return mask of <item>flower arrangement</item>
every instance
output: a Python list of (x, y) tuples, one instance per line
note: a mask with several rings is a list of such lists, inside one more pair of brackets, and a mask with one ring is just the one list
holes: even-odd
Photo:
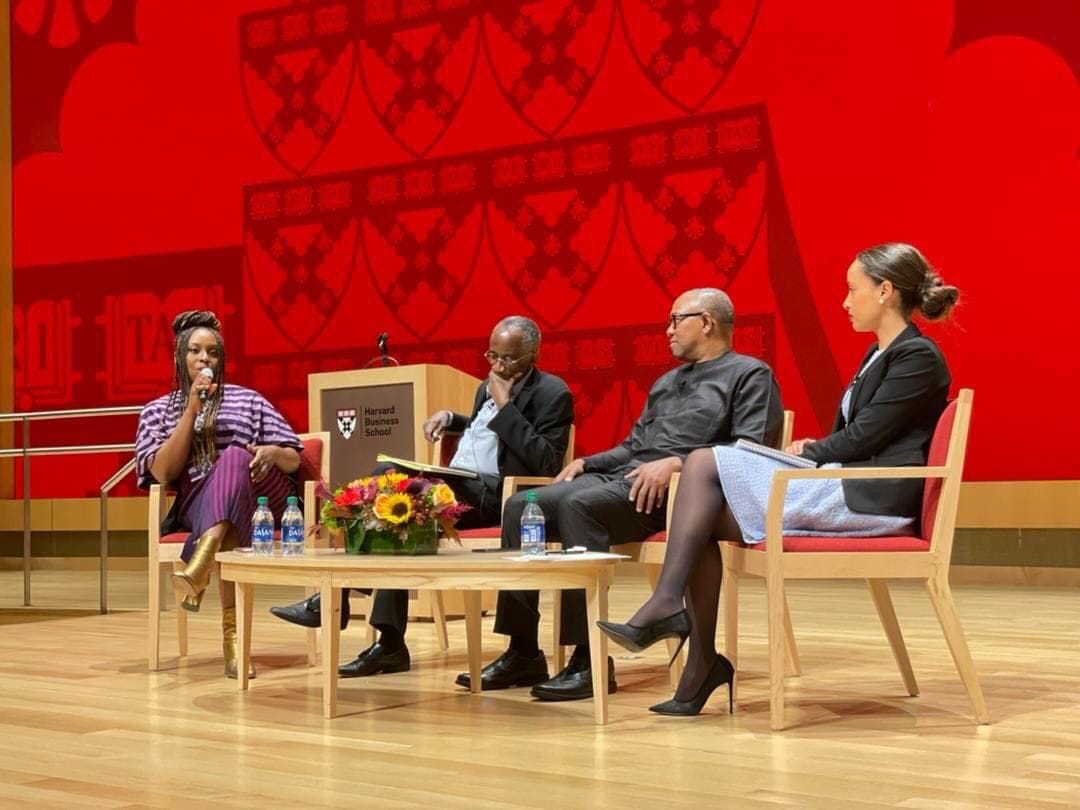
[(459, 516), (472, 507), (457, 502), (453, 492), (442, 480), (413, 477), (391, 470), (383, 474), (360, 478), (337, 488), (332, 493), (321, 483), (317, 493), (323, 500), (321, 515), (323, 524), (334, 530), (392, 533), (400, 543), (406, 541), (410, 526), (441, 526), (445, 534), (454, 539), (458, 537), (454, 524)]

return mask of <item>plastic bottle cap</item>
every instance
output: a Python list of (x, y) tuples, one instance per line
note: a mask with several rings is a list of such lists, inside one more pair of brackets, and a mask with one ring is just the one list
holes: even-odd
[(257, 504), (262, 505), (268, 505), (268, 500), (269, 502), (268, 496), (259, 496), (257, 499)]
[(294, 505), (298, 504), (298, 500), (299, 500), (298, 496), (288, 496), (287, 500), (287, 504)]
[(528, 490), (525, 495), (527, 503), (536, 503), (537, 499), (537, 493), (533, 490)]

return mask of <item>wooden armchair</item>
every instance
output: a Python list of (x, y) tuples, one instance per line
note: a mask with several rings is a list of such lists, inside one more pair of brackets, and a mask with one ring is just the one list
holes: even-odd
[[(886, 583), (891, 579), (912, 579), (924, 582), (944, 636), (979, 723), (990, 722), (981, 687), (949, 588), (948, 574), (973, 396), (971, 389), (962, 389), (940, 418), (929, 450), (928, 467), (909, 467), (778, 470), (774, 475), (766, 515), (766, 541), (752, 546), (728, 541), (721, 545), (724, 563), (724, 607), (726, 654), (737, 666), (738, 580), (743, 575), (759, 576), (767, 581), (771, 726), (777, 730), (784, 728), (784, 645), (791, 626), (785, 627), (784, 583), (790, 579), (865, 579), (908, 693), (917, 696), (918, 688)], [(865, 479), (926, 478), (921, 518), (921, 533), (917, 536), (867, 537), (783, 537), (782, 520), (785, 495), (789, 481), (820, 478)]]
[[(183, 570), (184, 564), (179, 557), (188, 534), (184, 532), (161, 535), (160, 527), (167, 510), (167, 488), (155, 483), (150, 489), (148, 523), (148, 668), (152, 671), (160, 670), (160, 647), (161, 595), (163, 587), (161, 565), (170, 564), (173, 571)], [(328, 481), (330, 437), (328, 432), (299, 434), (304, 446), (301, 455), (301, 464), (298, 474), (303, 490), (305, 537), (317, 521), (315, 487), (320, 477)], [(180, 607), (181, 598), (178, 593), (175, 597), (175, 608), (179, 656), (187, 656), (188, 642), (187, 627), (188, 613)], [(313, 660), (313, 645), (314, 631), (310, 631), (308, 646), (309, 661)]]

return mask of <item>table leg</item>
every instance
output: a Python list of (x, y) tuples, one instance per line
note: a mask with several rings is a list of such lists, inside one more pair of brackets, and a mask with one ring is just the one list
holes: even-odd
[(464, 599), (468, 658), (471, 692), (478, 693), (482, 691), (481, 674), (481, 602), (482, 592), (478, 590), (464, 590), (463, 595)]
[(238, 656), (238, 672), (237, 682), (239, 690), (244, 690), (248, 688), (250, 661), (253, 596), (253, 585), (249, 583), (237, 582), (235, 586), (235, 601), (237, 628)]
[(608, 719), (608, 701), (607, 684), (608, 680), (607, 661), (608, 657), (607, 636), (598, 629), (596, 622), (600, 620), (606, 620), (608, 615), (608, 591), (607, 570), (596, 571), (595, 577), (589, 580), (586, 588), (588, 617), (588, 626), (593, 687), (595, 720), (598, 725), (605, 725)]
[(340, 588), (334, 587), (330, 575), (324, 575), (320, 584), (321, 626), (323, 645), (322, 665), (323, 669), (323, 711), (325, 719), (333, 718), (336, 714), (337, 690), (337, 672), (339, 652), (341, 600)]

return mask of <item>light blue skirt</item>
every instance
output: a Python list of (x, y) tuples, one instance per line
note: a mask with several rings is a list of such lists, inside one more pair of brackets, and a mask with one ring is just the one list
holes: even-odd
[[(798, 480), (789, 482), (784, 505), (783, 532), (790, 536), (877, 536), (910, 535), (915, 523), (913, 518), (857, 513), (847, 508), (840, 479)], [(774, 470), (791, 467), (767, 457), (730, 446), (715, 446), (713, 450), (726, 501), (739, 525), (745, 542), (757, 543), (765, 540), (765, 513)], [(823, 468), (838, 468), (840, 464), (826, 464)]]

